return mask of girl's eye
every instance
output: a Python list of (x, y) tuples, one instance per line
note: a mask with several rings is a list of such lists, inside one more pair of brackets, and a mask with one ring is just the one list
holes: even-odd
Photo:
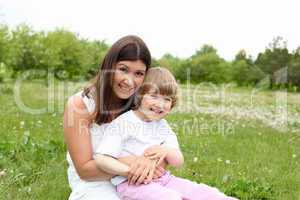
[(166, 101), (170, 102), (171, 100), (171, 98), (165, 98)]

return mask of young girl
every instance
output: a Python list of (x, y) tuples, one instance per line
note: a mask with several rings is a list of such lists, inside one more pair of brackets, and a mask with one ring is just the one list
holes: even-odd
[[(222, 193), (216, 189), (203, 184), (198, 184), (188, 180), (176, 177), (167, 172), (160, 178), (151, 180), (145, 179), (142, 185), (134, 185), (124, 177), (131, 177), (129, 167), (117, 161), (116, 158), (132, 155), (144, 155), (156, 160), (158, 165), (164, 160), (170, 165), (174, 167), (179, 167), (183, 165), (184, 161), (183, 156), (180, 150), (176, 136), (164, 118), (171, 110), (175, 104), (177, 99), (177, 86), (174, 76), (166, 69), (158, 67), (149, 69), (144, 82), (137, 94), (136, 105), (134, 109), (124, 113), (114, 120), (104, 131), (104, 135), (95, 155), (96, 165), (103, 170), (109, 173), (116, 174), (121, 174), (124, 176), (117, 176), (111, 179), (112, 183), (117, 186), (117, 192), (121, 199), (148, 200), (173, 200), (177, 199), (198, 200), (234, 200), (235, 198), (229, 197)], [(140, 177), (133, 177), (134, 180)]]

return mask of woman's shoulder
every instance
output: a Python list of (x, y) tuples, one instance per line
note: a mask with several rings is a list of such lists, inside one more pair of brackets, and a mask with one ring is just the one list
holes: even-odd
[(82, 91), (79, 92), (69, 97), (68, 101), (67, 102), (67, 107), (69, 108), (73, 108), (79, 110), (86, 110), (90, 113), (93, 113), (95, 109), (95, 102), (93, 98), (92, 97), (88, 97), (82, 94)]

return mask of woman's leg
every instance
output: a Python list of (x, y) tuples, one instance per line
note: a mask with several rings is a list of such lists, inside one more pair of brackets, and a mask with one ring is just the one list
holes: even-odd
[(133, 185), (129, 185), (127, 184), (129, 183), (125, 182), (117, 186), (117, 191), (122, 200), (182, 200), (180, 193), (171, 189), (162, 186), (160, 183), (152, 182), (148, 184), (142, 184), (138, 186)]
[(217, 189), (204, 184), (198, 184), (195, 182), (189, 181), (191, 180), (184, 179), (170, 175), (172, 177), (170, 177), (165, 185), (168, 188), (176, 191), (180, 193), (182, 196), (184, 200), (208, 200), (206, 199), (213, 200), (237, 200), (236, 198), (230, 197), (221, 192)]
[(86, 186), (81, 188), (74, 191), (70, 194), (69, 200), (98, 200), (102, 199), (109, 200), (120, 200), (120, 199), (117, 194), (115, 186), (111, 185), (113, 184), (107, 183), (109, 184), (102, 184), (98, 186)]

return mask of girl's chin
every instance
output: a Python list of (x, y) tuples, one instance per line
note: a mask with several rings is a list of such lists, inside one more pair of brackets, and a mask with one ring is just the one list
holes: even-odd
[(153, 114), (155, 113), (151, 112), (149, 113), (148, 113), (145, 115), (148, 119), (152, 121), (155, 120), (159, 120), (161, 117), (157, 114)]

